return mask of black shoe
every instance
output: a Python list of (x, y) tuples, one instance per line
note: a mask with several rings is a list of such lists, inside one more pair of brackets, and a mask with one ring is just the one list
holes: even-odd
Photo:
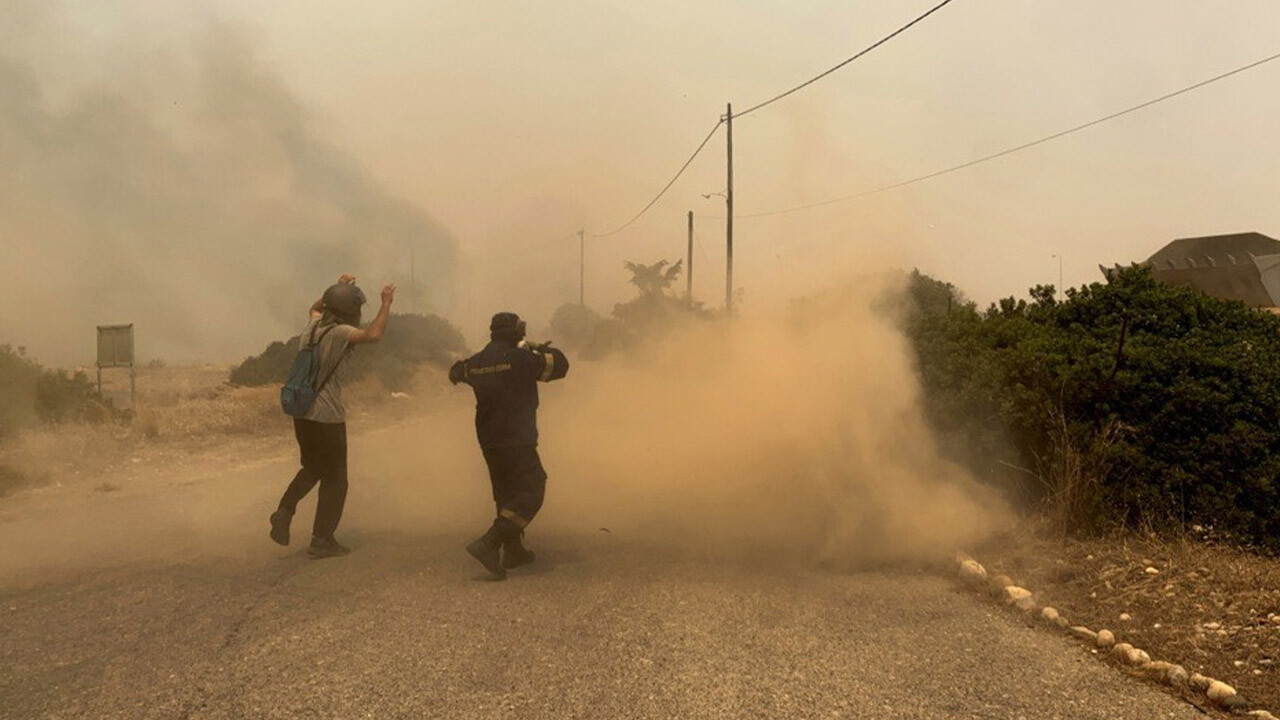
[(500, 562), (500, 552), (502, 545), (502, 539), (499, 526), (496, 522), (485, 535), (469, 544), (465, 550), (481, 563), (496, 579), (501, 580), (506, 578), (506, 570)]
[(521, 534), (504, 542), (503, 547), (502, 566), (506, 569), (512, 569), (533, 563), (536, 558), (535, 553), (523, 546)]
[(313, 536), (311, 543), (307, 551), (310, 556), (314, 558), (319, 559), (343, 556), (351, 553), (350, 549), (338, 543), (333, 537), (323, 538)]
[(293, 514), (283, 509), (279, 509), (270, 515), (270, 522), (271, 528), (269, 534), (271, 539), (275, 542), (283, 546), (288, 546), (290, 541), (290, 525)]

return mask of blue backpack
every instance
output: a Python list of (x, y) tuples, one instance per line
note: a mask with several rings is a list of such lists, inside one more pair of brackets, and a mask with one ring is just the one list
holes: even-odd
[(336, 325), (330, 325), (321, 333), (319, 338), (315, 337), (316, 327), (312, 328), (308, 343), (300, 347), (286, 381), (280, 392), (281, 406), (285, 414), (297, 418), (302, 418), (310, 411), (316, 399), (345, 357), (345, 353), (317, 386), (316, 382), (320, 369), (320, 345), (324, 338)]

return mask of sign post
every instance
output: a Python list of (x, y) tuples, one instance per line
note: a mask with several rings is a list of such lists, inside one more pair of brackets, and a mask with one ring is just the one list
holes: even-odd
[(97, 383), (99, 395), (102, 391), (102, 368), (128, 367), (130, 375), (130, 410), (134, 409), (136, 379), (133, 324), (113, 325), (97, 326)]

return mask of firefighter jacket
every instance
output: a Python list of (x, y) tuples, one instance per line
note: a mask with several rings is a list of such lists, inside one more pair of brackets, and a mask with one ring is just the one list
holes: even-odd
[(548, 347), (535, 349), (494, 341), (472, 357), (454, 364), (448, 375), (453, 384), (465, 383), (471, 386), (476, 398), (475, 424), (479, 443), (484, 449), (538, 444), (536, 414), (539, 403), (537, 383), (565, 378), (570, 364), (561, 350)]

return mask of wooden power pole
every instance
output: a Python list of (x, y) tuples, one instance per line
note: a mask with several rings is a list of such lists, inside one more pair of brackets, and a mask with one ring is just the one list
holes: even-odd
[(727, 159), (726, 220), (727, 263), (726, 268), (726, 314), (733, 315), (733, 234), (734, 217), (733, 162), (732, 107), (730, 102), (726, 110)]
[(693, 210), (687, 212), (687, 254), (686, 258), (687, 289), (686, 293), (688, 306), (693, 307), (693, 282), (694, 260), (693, 254), (694, 234), (694, 219)]
[(585, 231), (580, 229), (578, 233), (580, 242), (580, 305), (585, 306)]

